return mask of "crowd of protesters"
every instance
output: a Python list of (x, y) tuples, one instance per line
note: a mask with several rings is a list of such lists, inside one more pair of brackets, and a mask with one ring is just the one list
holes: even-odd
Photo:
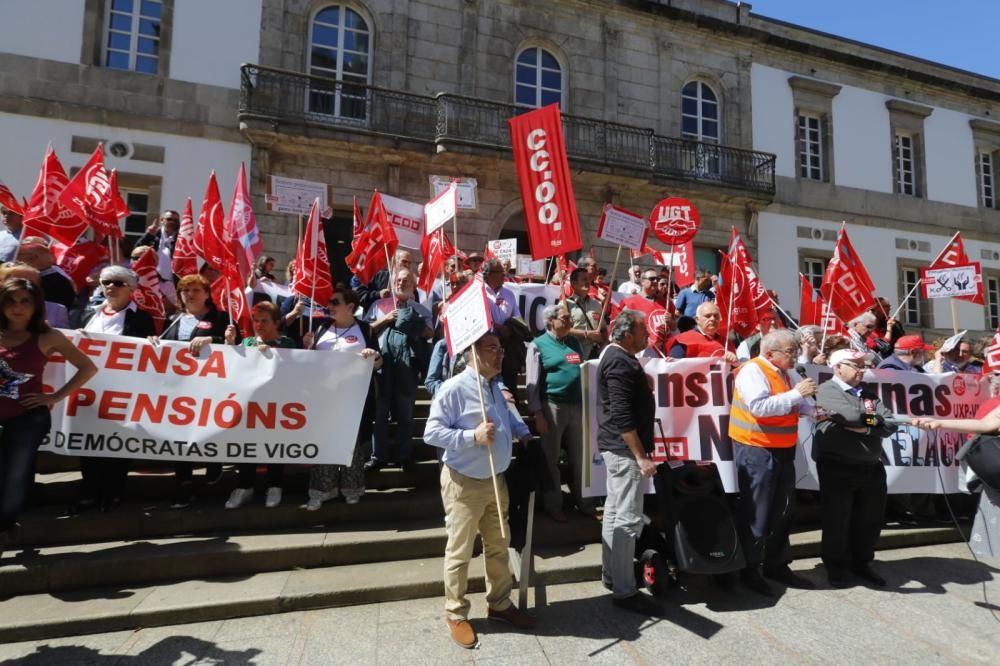
[[(436, 399), (448, 379), (463, 369), (465, 358), (451, 358), (442, 336), (447, 297), (477, 275), (484, 283), (495, 333), (491, 346), (497, 398), (530, 415), (534, 431), (541, 439), (547, 483), (541, 497), (542, 510), (554, 521), (565, 523), (569, 506), (587, 516), (599, 516), (598, 503), (581, 495), (581, 388), (581, 365), (616, 344), (612, 325), (618, 311), (657, 313), (645, 316), (646, 334), (629, 339), (638, 356), (668, 359), (715, 357), (739, 364), (760, 356), (762, 342), (771, 331), (795, 326), (780, 308), (762, 316), (759, 331), (745, 339), (727, 338), (715, 296), (718, 280), (709, 270), (698, 269), (693, 285), (679, 291), (661, 267), (634, 265), (616, 290), (625, 300), (615, 306), (607, 273), (592, 256), (584, 256), (576, 268), (554, 272), (552, 280), (564, 293), (561, 301), (544, 309), (544, 331), (533, 337), (508, 283), (530, 278), (516, 277), (507, 263), (475, 253), (449, 260), (447, 281), (438, 280), (428, 294), (417, 290), (418, 256), (402, 248), (369, 283), (336, 284), (330, 303), (315, 303), (286, 291), (275, 276), (275, 258), (261, 256), (246, 289), (252, 308), (253, 334), (244, 337), (212, 299), (211, 284), (218, 274), (206, 266), (198, 273), (179, 278), (170, 269), (180, 219), (176, 211), (165, 211), (127, 255), (134, 261), (152, 251), (168, 317), (159, 335), (149, 314), (137, 308), (133, 296), (139, 279), (128, 263), (97, 265), (80, 289), (57, 263), (46, 239), (21, 236), (20, 216), (3, 209), (4, 235), (0, 246), (0, 364), (5, 373), (27, 377), (14, 393), (0, 396), (0, 459), (0, 539), (10, 539), (32, 483), (37, 447), (49, 429), (48, 408), (84, 384), (97, 370), (56, 328), (149, 339), (151, 345), (166, 340), (184, 342), (195, 355), (208, 345), (240, 345), (263, 352), (274, 348), (350, 353), (372, 360), (375, 369), (366, 399), (351, 464), (312, 466), (304, 509), (314, 510), (339, 497), (355, 505), (365, 493), (365, 476), (391, 466), (414, 471), (413, 414), (421, 385)], [(846, 335), (826, 335), (816, 326), (802, 326), (792, 333), (796, 363), (826, 363), (844, 349), (856, 365), (920, 372), (981, 372), (981, 346), (965, 338), (951, 348), (931, 347), (919, 336), (907, 335), (883, 298), (874, 308), (846, 324)], [(82, 485), (70, 512), (113, 511), (126, 499), (130, 461), (116, 458), (82, 457)], [(58, 352), (79, 371), (53, 394), (41, 394), (41, 373), (48, 357)], [(223, 506), (234, 510), (253, 500), (258, 465), (235, 464), (237, 483)], [(186, 508), (196, 500), (195, 465), (189, 462), (173, 463), (176, 485), (172, 508)], [(264, 505), (270, 509), (282, 503), (284, 466), (267, 464)], [(209, 464), (201, 481), (213, 485), (226, 476), (223, 464)], [(563, 449), (573, 478), (561, 479)], [(570, 486), (570, 500), (563, 501), (563, 480)], [(526, 378), (524, 395), (518, 392), (522, 372)]]

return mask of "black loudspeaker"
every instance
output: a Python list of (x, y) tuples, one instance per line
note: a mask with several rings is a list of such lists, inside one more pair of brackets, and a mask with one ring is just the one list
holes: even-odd
[(717, 467), (713, 463), (685, 462), (660, 464), (654, 482), (658, 501), (665, 514), (668, 537), (672, 537), (675, 560), (680, 571), (698, 574), (721, 574), (743, 569), (745, 564), (735, 523)]
[(964, 460), (968, 466), (980, 479), (984, 485), (995, 491), (1000, 492), (1000, 436), (980, 434), (965, 444), (956, 456), (958, 460)]

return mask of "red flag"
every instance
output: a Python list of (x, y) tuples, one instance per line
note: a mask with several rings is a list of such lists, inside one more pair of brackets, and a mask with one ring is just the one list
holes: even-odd
[(241, 276), (249, 277), (257, 257), (263, 252), (263, 244), (259, 234), (251, 202), (245, 169), (245, 165), (241, 162), (241, 167), (238, 175), (228, 216), (226, 220), (224, 239), (231, 243), (232, 253), (236, 260)]
[(428, 293), (432, 290), (435, 279), (441, 272), (446, 260), (455, 254), (455, 250), (444, 231), (440, 229), (430, 234), (424, 234), (420, 249), (423, 261), (418, 282), (418, 287)]
[(34, 235), (45, 235), (66, 245), (73, 245), (80, 236), (86, 231), (87, 225), (86, 221), (77, 217), (75, 213), (61, 204), (59, 198), (68, 183), (68, 178), (51, 145), (47, 150), (39, 176), (29, 201), (24, 210), (23, 224), (25, 228), (22, 237)]
[(371, 200), (362, 233), (356, 240), (352, 253), (346, 257), (345, 261), (352, 272), (363, 284), (369, 283), (377, 272), (388, 266), (387, 257), (395, 254), (398, 244), (395, 232), (388, 220), (380, 195), (376, 190)]
[(991, 344), (984, 349), (984, 358), (983, 375), (986, 376), (993, 372), (1000, 372), (1000, 328), (991, 340)]
[(138, 283), (137, 288), (133, 290), (132, 297), (138, 308), (150, 314), (154, 321), (157, 333), (161, 332), (166, 317), (157, 269), (157, 253), (149, 248), (131, 263), (131, 269), (138, 275)]
[(821, 298), (816, 294), (812, 285), (806, 277), (800, 273), (800, 305), (799, 322), (800, 326), (813, 325), (821, 325), (822, 316), (821, 318), (820, 306)]
[(120, 239), (124, 237), (123, 231), (119, 221), (122, 217), (128, 217), (131, 213), (126, 202), (122, 196), (118, 187), (117, 171), (113, 169), (110, 173), (111, 202), (106, 215), (100, 217), (98, 221), (100, 225), (98, 232), (105, 236), (109, 236), (114, 239)]
[(775, 312), (770, 297), (761, 281), (752, 267), (752, 262), (748, 250), (736, 230), (732, 227), (729, 252), (731, 257), (735, 253), (741, 255), (741, 263), (746, 272), (747, 285), (751, 293), (758, 320), (766, 312)]
[(119, 218), (128, 215), (129, 211), (118, 190), (116, 173), (108, 174), (105, 169), (102, 144), (98, 144), (88, 161), (68, 183), (59, 196), (59, 203), (86, 222), (100, 235), (121, 238), (123, 234), (118, 222)]
[(356, 196), (354, 198), (353, 215), (352, 251), (354, 248), (354, 244), (364, 229), (364, 224)]
[(834, 254), (825, 271), (820, 291), (829, 308), (843, 321), (849, 321), (876, 305), (873, 294), (875, 289), (870, 277), (861, 260), (854, 249), (846, 233), (846, 224), (839, 232)]
[(512, 141), (513, 157), (519, 181), (527, 231), (533, 260), (537, 260), (582, 249), (582, 242), (563, 134), (559, 104), (552, 104), (548, 106), (508, 119)]
[(198, 254), (212, 267), (220, 271), (224, 270), (227, 264), (232, 263), (231, 248), (226, 245), (224, 237), (225, 215), (214, 170), (210, 175), (194, 235), (194, 245)]
[[(929, 266), (931, 269), (971, 264), (980, 262), (970, 262), (964, 250), (964, 244), (960, 236), (960, 232), (956, 232), (948, 244)], [(980, 278), (978, 285), (978, 292), (976, 295), (962, 296), (956, 296), (955, 299), (971, 302), (981, 305), (985, 305), (983, 284)]]
[(737, 252), (732, 255), (723, 255), (721, 275), (722, 279), (717, 291), (716, 302), (722, 316), (722, 327), (735, 332), (743, 337), (748, 337), (753, 333), (758, 324), (757, 312), (748, 278), (748, 267), (744, 265), (745, 256)]
[(193, 217), (192, 202), (189, 196), (186, 202), (185, 208), (181, 220), (172, 258), (172, 264), (171, 269), (173, 273), (180, 277), (198, 273), (197, 256), (194, 242), (195, 228)]
[(23, 210), (22, 205), (18, 202), (16, 197), (8, 187), (0, 180), (0, 205), (17, 214), (23, 214)]
[(246, 299), (245, 286), (242, 282), (235, 265), (230, 263), (229, 268), (222, 271), (222, 275), (211, 285), (212, 299), (219, 309), (228, 312), (233, 323), (238, 329), (240, 338), (249, 336), (252, 332), (252, 319), (249, 305)]
[(296, 257), (296, 265), (301, 266), (303, 270), (297, 270), (290, 289), (320, 305), (327, 305), (333, 296), (333, 287), (325, 238), (319, 214), (319, 201), (317, 197), (312, 204), (302, 243)]
[(86, 278), (98, 265), (109, 262), (108, 247), (93, 241), (83, 241), (70, 247), (54, 242), (50, 247), (57, 259), (57, 263), (67, 274), (73, 282), (77, 291), (82, 291), (86, 286)]
[(643, 253), (651, 255), (656, 263), (662, 266), (669, 266), (673, 264), (672, 278), (677, 287), (684, 288), (694, 283), (694, 276), (695, 272), (694, 261), (693, 240), (682, 244), (673, 246), (670, 251), (657, 251), (645, 246)]

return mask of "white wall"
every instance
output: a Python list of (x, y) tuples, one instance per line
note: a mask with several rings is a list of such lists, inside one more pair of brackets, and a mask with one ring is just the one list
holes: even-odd
[(121, 172), (162, 176), (162, 207), (181, 209), (187, 197), (191, 196), (196, 215), (202, 200), (210, 171), (215, 168), (224, 205), (228, 207), (241, 161), (251, 168), (251, 147), (247, 144), (185, 137), (113, 127), (91, 125), (0, 113), (0, 179), (18, 196), (30, 197), (47, 144), (51, 143), (67, 172), (84, 164), (89, 156), (70, 152), (71, 136), (102, 137), (110, 141), (137, 142), (165, 146), (165, 162), (161, 164), (115, 158), (106, 153), (107, 169), (116, 168)]
[[(757, 264), (764, 284), (779, 293), (782, 307), (795, 317), (799, 312), (799, 249), (813, 249), (819, 252), (818, 256), (831, 256), (835, 243), (831, 241), (817, 241), (797, 237), (796, 226), (835, 231), (839, 230), (840, 223), (766, 212), (760, 212), (758, 220), (759, 232)], [(897, 259), (910, 259), (917, 265), (928, 266), (949, 240), (950, 235), (937, 236), (868, 226), (847, 226), (847, 232), (851, 242), (863, 261), (879, 293), (887, 297), (894, 308), (899, 305)], [(987, 330), (983, 307), (965, 302), (957, 302), (958, 328), (979, 331)], [(967, 240), (964, 245), (970, 261), (981, 261), (984, 272), (1000, 270), (1000, 261), (981, 260), (980, 249), (1000, 249), (1000, 244)], [(951, 327), (951, 311), (948, 299), (938, 299), (932, 302), (932, 326), (947, 329)], [(928, 253), (896, 249), (895, 240), (898, 236), (929, 243), (932, 250)]]
[(777, 176), (796, 177), (795, 121), (793, 96), (788, 81), (790, 73), (762, 65), (751, 64), (752, 121), (753, 149), (772, 153), (777, 156), (776, 171)]
[(974, 207), (978, 205), (975, 169), (975, 146), (969, 123), (969, 115), (937, 107), (924, 122), (924, 134), (927, 193), (927, 199)]
[(261, 25), (261, 0), (176, 0), (173, 22), (173, 37), (170, 60), (170, 78), (198, 83), (234, 88), (240, 88), (240, 63), (258, 63)]
[(834, 178), (837, 185), (888, 193), (892, 193), (892, 147), (889, 114), (885, 106), (886, 96), (879, 94), (845, 85), (833, 101)]
[(0, 4), (0, 52), (10, 53), (71, 63), (80, 63), (82, 47), (85, 0), (2, 0)]

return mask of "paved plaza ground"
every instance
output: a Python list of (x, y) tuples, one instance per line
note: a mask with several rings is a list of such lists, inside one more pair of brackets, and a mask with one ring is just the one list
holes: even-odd
[[(402, 601), (0, 645), (0, 661), (18, 664), (334, 664), (513, 663), (518, 665), (596, 663), (623, 664), (746, 664), (763, 663), (868, 664), (997, 663), (1000, 653), (1000, 562), (975, 563), (963, 543), (880, 552), (878, 568), (890, 583), (884, 591), (858, 586), (840, 591), (826, 587), (824, 570), (817, 560), (800, 560), (792, 567), (820, 585), (816, 591), (789, 590), (770, 601), (741, 588), (725, 591), (702, 579), (692, 579), (665, 599), (665, 618), (645, 619), (614, 609), (600, 583), (593, 582), (551, 586), (532, 595), (539, 628), (535, 634), (520, 634), (481, 619), (473, 620), (481, 638), (478, 650), (464, 651), (450, 641), (442, 618), (442, 599)], [(472, 595), (474, 618), (485, 615), (483, 594)]]

